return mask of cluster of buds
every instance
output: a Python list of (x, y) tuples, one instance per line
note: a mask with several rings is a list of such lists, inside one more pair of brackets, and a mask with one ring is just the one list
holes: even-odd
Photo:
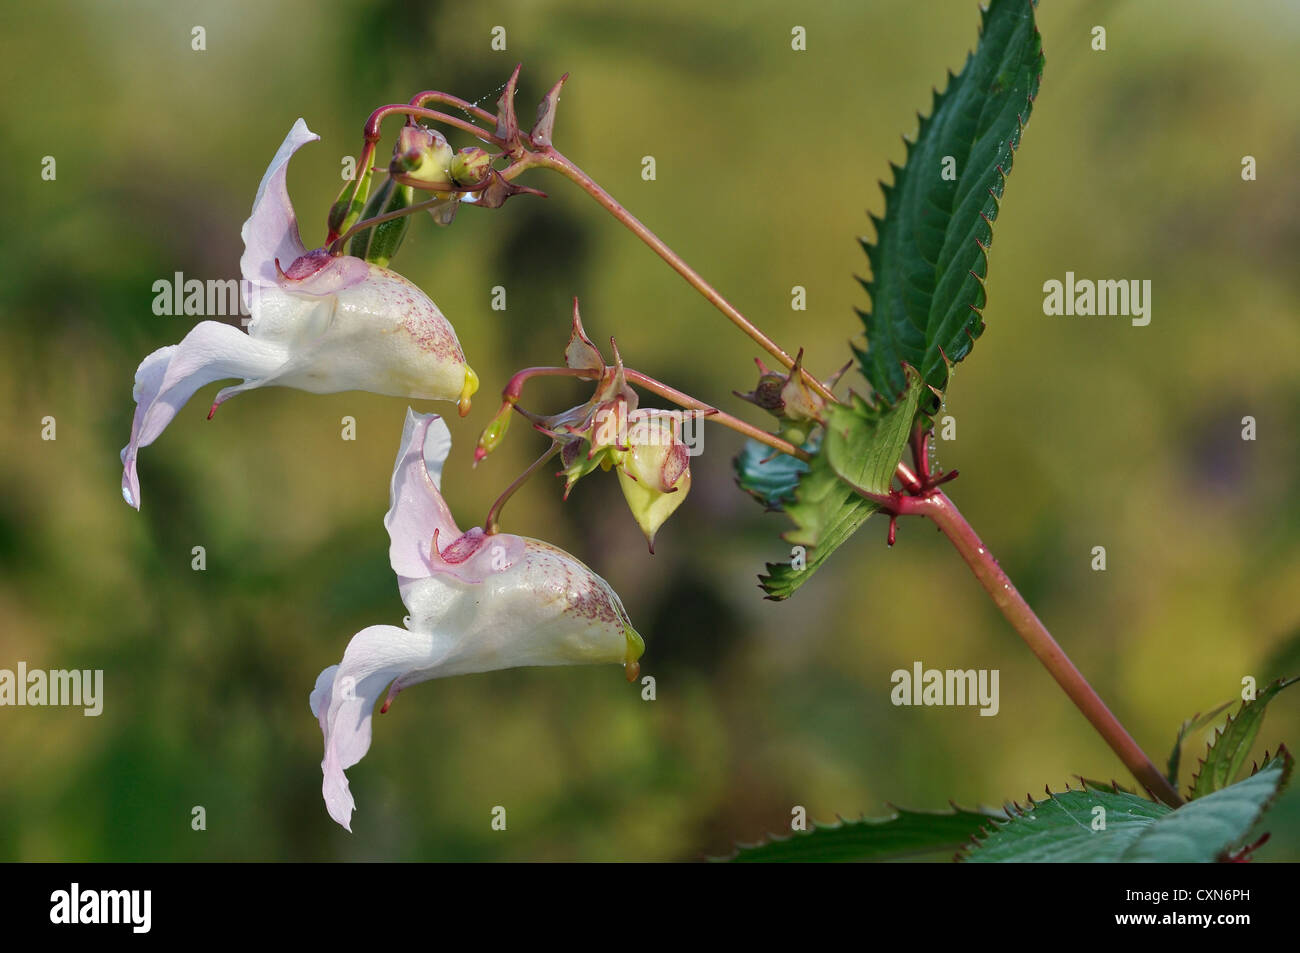
[[(826, 400), (810, 387), (802, 368), (803, 349), (800, 349), (789, 372), (785, 373), (774, 371), (765, 366), (761, 359), (755, 359), (760, 375), (754, 390), (745, 394), (734, 392), (739, 397), (769, 412), (781, 422), (779, 435), (797, 446), (805, 443), (815, 428), (825, 423)], [(825, 382), (826, 389), (830, 391), (850, 365), (846, 365)]]
[[(345, 183), (329, 213), (327, 245), (332, 245), (359, 223), (378, 217), (387, 217), (373, 228), (362, 228), (352, 239), (352, 255), (385, 267), (406, 233), (406, 210), (415, 204), (415, 192), (429, 193), (433, 199), (421, 203), (438, 225), (450, 225), (462, 201), (486, 208), (500, 208), (510, 196), (526, 193), (544, 197), (546, 193), (512, 182), (513, 175), (529, 165), (522, 161), (532, 148), (543, 149), (549, 147), (558, 95), (567, 75), (557, 82), (538, 108), (538, 121), (529, 135), (520, 132), (513, 104), (519, 71), (517, 66), (499, 101), (495, 133), (481, 132), (482, 141), (498, 145), (502, 151), (493, 154), (476, 145), (455, 150), (441, 132), (418, 121), (414, 113), (400, 130), (383, 184), (372, 194), (371, 187), (375, 171), (369, 160), (378, 132), (367, 127), (368, 145), (362, 154), (364, 162), (354, 178)], [(495, 161), (504, 158), (513, 164), (504, 175), (493, 167)], [(418, 110), (418, 98), (411, 103), (411, 111)], [(332, 254), (339, 254), (341, 245), (332, 247)]]
[(519, 190), (503, 180), (492, 169), (493, 157), (479, 146), (469, 146), (455, 152), (441, 132), (410, 121), (400, 130), (389, 168), (389, 180), (404, 187), (429, 192), (440, 201), (428, 208), (436, 224), (445, 225), (452, 223), (461, 200), (476, 202), (487, 207), (498, 207), (511, 194)]
[(689, 449), (682, 438), (682, 419), (685, 412), (653, 409), (635, 409), (633, 402), (621, 394), (598, 404), (575, 424), (566, 421), (567, 413), (534, 424), (559, 444), (566, 499), (576, 481), (599, 468), (605, 471), (615, 470), (626, 501), (653, 554), (656, 531), (684, 501), (691, 484)]
[(653, 554), (656, 531), (683, 502), (691, 485), (689, 448), (683, 437), (683, 419), (703, 414), (699, 411), (639, 409), (637, 393), (629, 386), (618, 349), (611, 338), (615, 362), (609, 365), (585, 333), (575, 300), (571, 337), (565, 352), (565, 366), (579, 378), (596, 381), (596, 389), (588, 402), (551, 416), (535, 415), (517, 406), (518, 393), (507, 389), (501, 410), (483, 431), (474, 457), (477, 464), (503, 440), (512, 411), (527, 417), (535, 429), (551, 438), (562, 465), (557, 475), (565, 478), (565, 499), (579, 479), (597, 470), (616, 470), (625, 499)]

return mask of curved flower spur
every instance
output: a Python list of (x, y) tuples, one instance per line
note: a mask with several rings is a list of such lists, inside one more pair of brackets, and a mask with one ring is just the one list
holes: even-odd
[(198, 388), (222, 379), (243, 378), (243, 382), (218, 392), (211, 411), (236, 393), (264, 386), (287, 386), (314, 393), (360, 390), (410, 398), (458, 400), (464, 414), (479, 381), (466, 362), (452, 325), (420, 288), (391, 270), (356, 256), (332, 255), (324, 247), (308, 252), (302, 243), (285, 182), (289, 160), (302, 145), (318, 139), (299, 118), (283, 142), (261, 181), (251, 215), (242, 228), (245, 250), (240, 263), (250, 320), (247, 334), (229, 324), (201, 321), (178, 345), (165, 347), (146, 357), (136, 372), (133, 396), (137, 404), (130, 441), (122, 451), (124, 499), (138, 510), (141, 497), (136, 469), (138, 450), (154, 441)]
[(354, 803), (344, 771), (362, 758), (370, 746), (372, 710), (383, 694), (382, 714), (402, 689), (429, 679), (516, 667), (596, 663), (623, 663), (630, 681), (636, 679), (644, 645), (612, 587), (576, 558), (542, 541), (505, 533), (489, 534), (478, 527), (461, 534), (440, 491), (442, 469), (451, 447), (450, 433), (441, 417), (408, 412), (391, 484), (391, 505), (384, 522), (390, 536), (390, 559), (408, 615), (404, 628), (377, 624), (355, 634), (340, 663), (322, 671), (310, 696), (310, 706), (324, 733), (323, 794), (330, 816), (349, 831)]

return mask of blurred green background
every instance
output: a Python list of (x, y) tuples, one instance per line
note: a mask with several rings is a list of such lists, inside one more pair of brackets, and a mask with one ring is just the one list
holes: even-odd
[[(648, 554), (611, 475), (588, 477), (561, 506), (559, 481), (535, 480), (507, 508), (505, 527), (567, 547), (615, 585), (648, 645), (643, 671), (657, 677), (657, 701), (645, 702), (617, 668), (516, 670), (428, 683), (401, 695), (350, 778), (359, 809), (350, 836), (329, 820), (320, 797), (320, 732), (306, 705), (312, 682), (362, 626), (402, 621), (382, 520), (406, 401), (353, 393), (321, 397), (273, 388), (238, 397), (207, 423), (208, 387), (141, 456), (143, 513), (121, 503), (118, 453), (130, 433), (132, 374), (145, 354), (181, 338), (195, 319), (152, 314), (154, 280), (237, 277), (241, 226), (266, 163), (297, 116), (323, 137), (294, 160), (289, 183), (309, 246), (322, 240), (324, 217), (370, 108), (432, 86), (490, 105), (513, 65), (522, 60), (521, 115), (567, 70), (556, 142), (774, 337), (824, 375), (846, 360), (867, 263), (856, 242), (931, 90), (976, 41), (975, 2), (744, 3), (742, 13), (681, 0), (476, 3), (53, 3), (4, 6), (0, 143), (7, 165), (0, 277), (0, 667), (104, 668), (103, 716), (56, 708), (0, 709), (0, 860), (432, 859), (694, 859), (787, 827), (794, 804), (816, 819), (1021, 798), (1082, 776), (1126, 780), (1121, 766), (997, 613), (944, 538), (919, 521), (904, 521), (892, 552), (874, 520), (787, 604), (764, 602), (754, 580), (765, 561), (785, 557), (783, 516), (766, 514), (733, 485), (734, 433), (711, 428), (689, 498)], [(948, 391), (958, 439), (939, 445), (939, 463), (963, 472), (950, 493), (1048, 625), (1151, 756), (1163, 764), (1180, 721), (1237, 694), (1242, 679), (1300, 672), (1300, 523), (1296, 493), (1300, 106), (1293, 87), (1300, 12), (1293, 3), (1044, 3), (1039, 13), (1048, 67), (994, 236), (985, 334)], [(558, 177), (529, 173), (550, 199), (517, 198), (495, 213), (466, 207), (449, 230), (417, 219), (394, 264), (440, 303), (484, 384), (471, 417), (451, 422), (456, 444), (443, 488), (465, 527), (545, 444), (521, 427), (477, 472), (469, 468), (474, 441), (514, 368), (559, 359), (575, 293), (593, 339), (616, 337), (629, 364), (761, 424), (730, 392), (752, 387), (754, 347), (596, 204)], [(890, 706), (890, 673), (918, 659), (928, 667), (1000, 669), (1001, 712)], [(1043, 316), (1041, 284), (1065, 274), (1153, 281), (1153, 322)], [(1300, 858), (1300, 785), (1271, 812), (1262, 859)], [(1280, 696), (1259, 743), (1300, 742), (1300, 695)], [(541, 382), (527, 396), (533, 409), (560, 410), (579, 397), (562, 382)], [(1090, 50), (1092, 25), (1107, 26), (1108, 51)], [(1242, 155), (1257, 157), (1258, 182), (1241, 181)], [(790, 310), (791, 286), (807, 288), (808, 312)], [(490, 830), (492, 806), (508, 808), (508, 831)], [(791, 52), (793, 25), (807, 27), (807, 52)], [(489, 49), (494, 25), (506, 26), (508, 51)], [(1107, 547), (1107, 572), (1089, 570), (1095, 545)], [(339, 439), (343, 415), (357, 418), (356, 442)], [(494, 285), (508, 289), (507, 311), (489, 309)], [(1257, 418), (1257, 441), (1240, 439), (1242, 416)], [(207, 51), (191, 51), (192, 26), (205, 27)], [(657, 180), (641, 180), (642, 156), (656, 157)], [(44, 155), (57, 157), (57, 180), (40, 178)], [(207, 571), (191, 570), (193, 546), (206, 547)], [(207, 831), (191, 831), (193, 806), (206, 808)], [(57, 418), (57, 441), (40, 439), (45, 415)], [(1184, 778), (1205, 742), (1187, 746)]]

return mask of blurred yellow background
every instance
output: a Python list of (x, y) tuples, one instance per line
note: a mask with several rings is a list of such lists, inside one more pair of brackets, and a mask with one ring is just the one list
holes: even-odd
[[(999, 803), (1085, 776), (1128, 781), (1121, 766), (998, 614), (944, 538), (919, 521), (903, 521), (892, 552), (874, 520), (787, 604), (765, 603), (754, 582), (765, 561), (786, 557), (784, 517), (765, 513), (733, 485), (734, 433), (709, 429), (689, 500), (661, 532), (651, 558), (610, 474), (587, 477), (562, 506), (559, 481), (536, 479), (506, 509), (504, 528), (565, 546), (612, 582), (648, 644), (642, 670), (657, 677), (657, 701), (645, 702), (617, 668), (513, 670), (419, 685), (376, 721), (372, 751), (350, 774), (358, 808), (351, 836), (328, 819), (320, 795), (321, 734), (306, 705), (312, 682), (362, 626), (402, 621), (382, 520), (406, 401), (354, 393), (320, 397), (276, 388), (239, 396), (207, 423), (208, 387), (141, 456), (142, 513), (120, 501), (118, 453), (130, 434), (132, 374), (146, 353), (182, 338), (194, 319), (153, 315), (156, 279), (237, 277), (241, 226), (264, 168), (296, 117), (323, 137), (295, 158), (288, 181), (309, 247), (323, 240), (325, 214), (371, 107), (439, 87), (491, 107), (514, 63), (522, 61), (520, 116), (567, 70), (555, 142), (781, 343), (824, 375), (846, 361), (867, 262), (855, 240), (884, 205), (878, 186), (948, 68), (959, 70), (979, 24), (975, 2), (746, 3), (733, 11), (681, 0), (472, 3), (56, 3), (4, 6), (0, 144), (7, 159), (6, 223), (0, 238), (0, 667), (103, 668), (105, 710), (0, 708), (0, 860), (424, 859), (695, 859), (788, 827), (794, 804), (816, 819), (884, 813), (884, 801), (920, 808)], [(1043, 3), (1044, 81), (994, 233), (985, 334), (948, 391), (958, 439), (939, 443), (939, 463), (963, 473), (949, 491), (1048, 626), (1143, 746), (1162, 766), (1180, 721), (1239, 693), (1241, 680), (1300, 672), (1300, 509), (1296, 494), (1300, 106), (1294, 86), (1300, 8), (1286, 2)], [(517, 424), (503, 448), (471, 472), (472, 445), (513, 369), (560, 360), (575, 293), (593, 339), (616, 337), (628, 364), (763, 425), (762, 414), (729, 396), (752, 387), (754, 347), (638, 241), (565, 180), (534, 171), (522, 179), (552, 197), (513, 199), (499, 212), (465, 208), (448, 230), (418, 218), (394, 264), (441, 305), (484, 384), (471, 417), (457, 421), (444, 488), (461, 525), (470, 526), (545, 443)], [(1043, 315), (1041, 285), (1066, 274), (1152, 280), (1152, 323)], [(1001, 710), (892, 707), (890, 673), (919, 659), (928, 667), (1000, 669)], [(1273, 809), (1261, 859), (1300, 859), (1300, 787)], [(1300, 694), (1282, 695), (1266, 719), (1258, 750), (1300, 740)], [(539, 382), (525, 396), (533, 410), (560, 410), (580, 398), (565, 382)], [(1199, 736), (1184, 753), (1184, 784), (1205, 742)], [(793, 285), (807, 288), (808, 312), (790, 310)], [(807, 27), (807, 52), (790, 50), (792, 26)], [(493, 806), (508, 808), (508, 831), (490, 830)], [(1090, 49), (1093, 25), (1107, 27), (1107, 52)], [(1242, 156), (1257, 158), (1258, 181), (1241, 180)], [(489, 48), (495, 25), (506, 26), (507, 52)], [(344, 415), (357, 418), (357, 440), (339, 439)], [(1107, 571), (1089, 569), (1096, 545), (1107, 547)], [(1257, 419), (1258, 440), (1240, 439), (1244, 415)], [(496, 285), (507, 288), (507, 311), (489, 308)], [(42, 417), (57, 419), (57, 440), (41, 440)], [(206, 808), (207, 830), (191, 830), (192, 807)], [(191, 50), (193, 26), (205, 27), (206, 51)], [(57, 179), (41, 179), (45, 155), (57, 158)]]

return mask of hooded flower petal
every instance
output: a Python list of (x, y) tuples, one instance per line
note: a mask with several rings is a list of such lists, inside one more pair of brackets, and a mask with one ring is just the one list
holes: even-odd
[(398, 274), (351, 256), (331, 256), (325, 249), (305, 252), (285, 184), (288, 161), (300, 146), (317, 138), (300, 119), (289, 133), (263, 177), (251, 215), (243, 229), (246, 250), (241, 260), (251, 317), (247, 334), (215, 322), (200, 323), (179, 346), (163, 348), (146, 358), (136, 373), (135, 397), (138, 405), (130, 443), (122, 452), (124, 497), (137, 509), (141, 502), (135, 463), (139, 448), (152, 442), (199, 387), (221, 379), (240, 378), (244, 382), (218, 392), (213, 407), (246, 390), (270, 385), (287, 386), (315, 393), (363, 390), (390, 396), (456, 400), (466, 409), (478, 379), (467, 365), (453, 328), (425, 292)]
[(296, 216), (287, 191), (286, 178), (289, 161), (299, 148), (309, 142), (318, 141), (319, 136), (311, 132), (303, 119), (299, 118), (281, 145), (259, 184), (251, 216), (244, 224), (241, 234), (245, 244), (245, 251), (241, 259), (241, 270), (245, 278), (256, 285), (274, 285), (279, 277), (275, 263), (279, 259), (282, 268), (287, 268), (306, 252), (299, 235)]
[(488, 535), (478, 528), (459, 534), (439, 490), (441, 469), (451, 445), (446, 426), (440, 417), (409, 412), (393, 477), (392, 504), (385, 521), (391, 538), (390, 556), (409, 615), (404, 630), (382, 625), (368, 628), (354, 636), (340, 664), (323, 671), (309, 701), (325, 736), (323, 793), (332, 817), (348, 828), (353, 804), (343, 772), (358, 761), (369, 747), (371, 710), (387, 684), (387, 706), (403, 688), (428, 679), (514, 667), (611, 662), (634, 666), (644, 647), (619, 599), (606, 582), (572, 556), (539, 540), (505, 534)]

